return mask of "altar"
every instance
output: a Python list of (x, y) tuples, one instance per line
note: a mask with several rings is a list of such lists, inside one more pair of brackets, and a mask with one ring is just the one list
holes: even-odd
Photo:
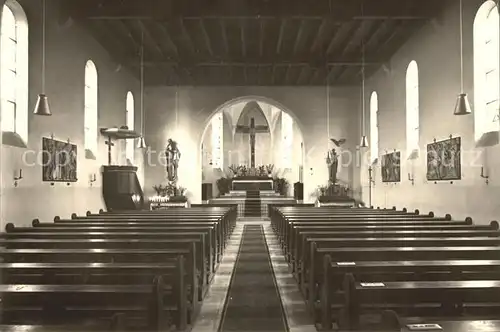
[(239, 178), (234, 178), (232, 181), (232, 191), (273, 191), (273, 182), (272, 178), (252, 177), (241, 177)]

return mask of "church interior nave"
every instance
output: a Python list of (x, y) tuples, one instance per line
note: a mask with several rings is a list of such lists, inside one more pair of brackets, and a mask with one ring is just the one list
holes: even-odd
[(500, 96), (500, 18), (498, 1), (490, 0), (181, 0), (0, 0), (0, 313), (0, 332), (115, 331), (247, 332), (384, 331), (500, 332), (499, 190)]

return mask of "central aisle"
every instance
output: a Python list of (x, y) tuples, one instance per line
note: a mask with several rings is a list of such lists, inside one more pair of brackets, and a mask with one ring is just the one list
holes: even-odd
[(235, 270), (229, 288), (228, 295), (219, 331), (223, 332), (234, 331), (275, 331), (284, 332), (288, 330), (282, 304), (276, 282), (262, 225), (244, 225), (242, 242), (236, 263)]

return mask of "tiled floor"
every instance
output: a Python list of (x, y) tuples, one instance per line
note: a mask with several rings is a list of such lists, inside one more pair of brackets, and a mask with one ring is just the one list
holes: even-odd
[(279, 291), (283, 304), (290, 332), (312, 332), (316, 331), (311, 318), (306, 308), (303, 298), (293, 277), (289, 272), (287, 264), (283, 256), (270, 225), (269, 219), (265, 218), (240, 218), (238, 222), (227, 248), (224, 256), (208, 293), (203, 303), (199, 316), (192, 329), (193, 332), (216, 332), (218, 329), (229, 285), (234, 268), (237, 255), (240, 247), (243, 229), (243, 225), (248, 224), (259, 224), (263, 225), (267, 242), (270, 252), (271, 259)]

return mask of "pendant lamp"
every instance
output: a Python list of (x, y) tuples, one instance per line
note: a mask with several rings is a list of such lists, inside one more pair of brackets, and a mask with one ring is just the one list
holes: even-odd
[(49, 102), (48, 104), (48, 99), (45, 93), (45, 69), (46, 65), (45, 61), (46, 33), (46, 1), (44, 0), (42, 2), (42, 93), (38, 95), (37, 102), (34, 109), (34, 115), (48, 116), (52, 115), (50, 111)]
[(139, 139), (137, 147), (140, 149), (146, 149), (147, 147), (144, 136), (145, 127), (144, 120), (144, 32), (142, 32), (141, 42), (140, 59), (140, 93), (141, 115), (141, 135)]
[(463, 67), (463, 7), (462, 0), (460, 0), (460, 53), (461, 75), (461, 93), (458, 95), (454, 111), (454, 115), (467, 115), (472, 113), (471, 109), (467, 94), (464, 91)]
[[(365, 130), (365, 51), (364, 38), (363, 36), (361, 41), (362, 45), (362, 71), (361, 69), (362, 77), (362, 130), (362, 136), (360, 142), (360, 148), (368, 148), (368, 141)], [(362, 14), (362, 16), (364, 16), (363, 9), (363, 3), (361, 8)]]

